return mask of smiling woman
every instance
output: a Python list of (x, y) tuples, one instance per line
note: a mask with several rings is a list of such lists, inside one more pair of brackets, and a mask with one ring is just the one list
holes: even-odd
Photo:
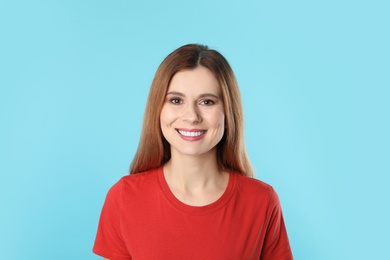
[(242, 108), (239, 90), (233, 73), (226, 59), (218, 52), (201, 45), (190, 44), (177, 49), (164, 60), (157, 71), (151, 87), (145, 113), (143, 129), (139, 146), (130, 168), (130, 175), (124, 177), (113, 186), (108, 193), (103, 208), (93, 251), (97, 254), (112, 260), (119, 259), (293, 259), (278, 198), (271, 186), (253, 178), (253, 173), (246, 153), (243, 136)]
[[(132, 162), (130, 169), (130, 173), (137, 173), (158, 167), (170, 160), (171, 156), (171, 146), (162, 135), (160, 121), (160, 114), (167, 99), (169, 93), (174, 94), (172, 102), (181, 102), (183, 97), (184, 93), (177, 93), (171, 86), (174, 81), (183, 80), (182, 77), (176, 77), (179, 72), (190, 71), (196, 68), (203, 68), (207, 70), (208, 79), (214, 82), (207, 82), (219, 90), (214, 94), (221, 100), (225, 116), (225, 131), (224, 136), (217, 148), (217, 159), (218, 167), (227, 171), (232, 170), (246, 176), (253, 176), (253, 171), (246, 152), (244, 143), (243, 114), (240, 94), (237, 82), (233, 72), (227, 60), (218, 52), (214, 50), (210, 50), (205, 46), (189, 44), (180, 48), (168, 55), (158, 68), (151, 86), (145, 112), (144, 120), (141, 138), (138, 150)], [(177, 84), (186, 84), (181, 82)], [(192, 76), (199, 76), (194, 74)]]
[(161, 129), (164, 137), (170, 145), (171, 157), (182, 161), (186, 155), (208, 156), (212, 152), (215, 159), (217, 145), (222, 139), (224, 132), (224, 120), (225, 122), (223, 103), (220, 98), (220, 88), (217, 80), (211, 71), (204, 67), (198, 67), (191, 70), (184, 70), (179, 72), (174, 75), (169, 85), (166, 101), (163, 106), (160, 115), (160, 119)]

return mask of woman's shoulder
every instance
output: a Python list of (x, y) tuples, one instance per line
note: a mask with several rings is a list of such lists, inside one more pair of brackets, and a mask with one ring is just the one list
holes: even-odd
[(273, 189), (271, 185), (265, 182), (255, 178), (246, 176), (236, 173), (234, 175), (238, 183), (239, 183), (248, 187), (249, 188), (251, 188), (263, 190), (268, 190)]
[(111, 187), (109, 192), (112, 193), (130, 193), (139, 192), (146, 189), (154, 187), (153, 183), (157, 183), (157, 176), (158, 172), (162, 169), (158, 168), (155, 168), (157, 169), (152, 169), (147, 171), (134, 174), (127, 175), (122, 177)]
[(277, 199), (277, 195), (273, 187), (269, 184), (265, 182), (255, 178), (241, 175), (239, 174), (234, 174), (237, 183), (238, 189), (240, 192), (245, 194), (251, 197), (259, 198), (260, 197), (266, 197), (269, 199), (273, 200)]
[(142, 184), (145, 182), (152, 182), (156, 180), (157, 173), (158, 174), (161, 170), (161, 168), (154, 168), (156, 169), (151, 169), (143, 172), (137, 173), (132, 174), (124, 176), (118, 181), (121, 182), (124, 184), (132, 185), (137, 184)]

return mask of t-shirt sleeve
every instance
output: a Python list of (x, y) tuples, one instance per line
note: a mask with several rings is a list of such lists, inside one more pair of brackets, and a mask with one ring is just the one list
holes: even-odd
[(127, 260), (131, 259), (122, 236), (121, 231), (121, 223), (122, 201), (122, 194), (123, 180), (121, 180), (112, 186), (107, 195), (101, 212), (97, 233), (93, 249), (94, 253), (103, 257), (113, 260)]
[(284, 221), (281, 207), (279, 199), (276, 193), (273, 188), (271, 188), (269, 205), (268, 212), (270, 217), (269, 220), (262, 251), (260, 260), (272, 260), (276, 259), (281, 260), (292, 260), (293, 258)]

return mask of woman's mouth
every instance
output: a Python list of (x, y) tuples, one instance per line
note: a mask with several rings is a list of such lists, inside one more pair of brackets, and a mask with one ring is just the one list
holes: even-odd
[(194, 137), (199, 136), (205, 133), (207, 131), (192, 131), (176, 130), (182, 135), (188, 137)]
[(181, 138), (187, 141), (197, 141), (201, 139), (202, 139), (207, 131), (205, 130), (193, 129), (195, 130), (190, 130), (176, 129), (179, 134)]

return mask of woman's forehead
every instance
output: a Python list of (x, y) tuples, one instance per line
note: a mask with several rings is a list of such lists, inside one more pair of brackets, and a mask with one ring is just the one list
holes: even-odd
[(180, 92), (184, 94), (193, 94), (210, 93), (220, 97), (221, 90), (220, 85), (218, 81), (213, 72), (206, 68), (201, 66), (194, 69), (182, 70), (176, 73), (172, 78), (169, 85), (167, 93), (172, 92)]

